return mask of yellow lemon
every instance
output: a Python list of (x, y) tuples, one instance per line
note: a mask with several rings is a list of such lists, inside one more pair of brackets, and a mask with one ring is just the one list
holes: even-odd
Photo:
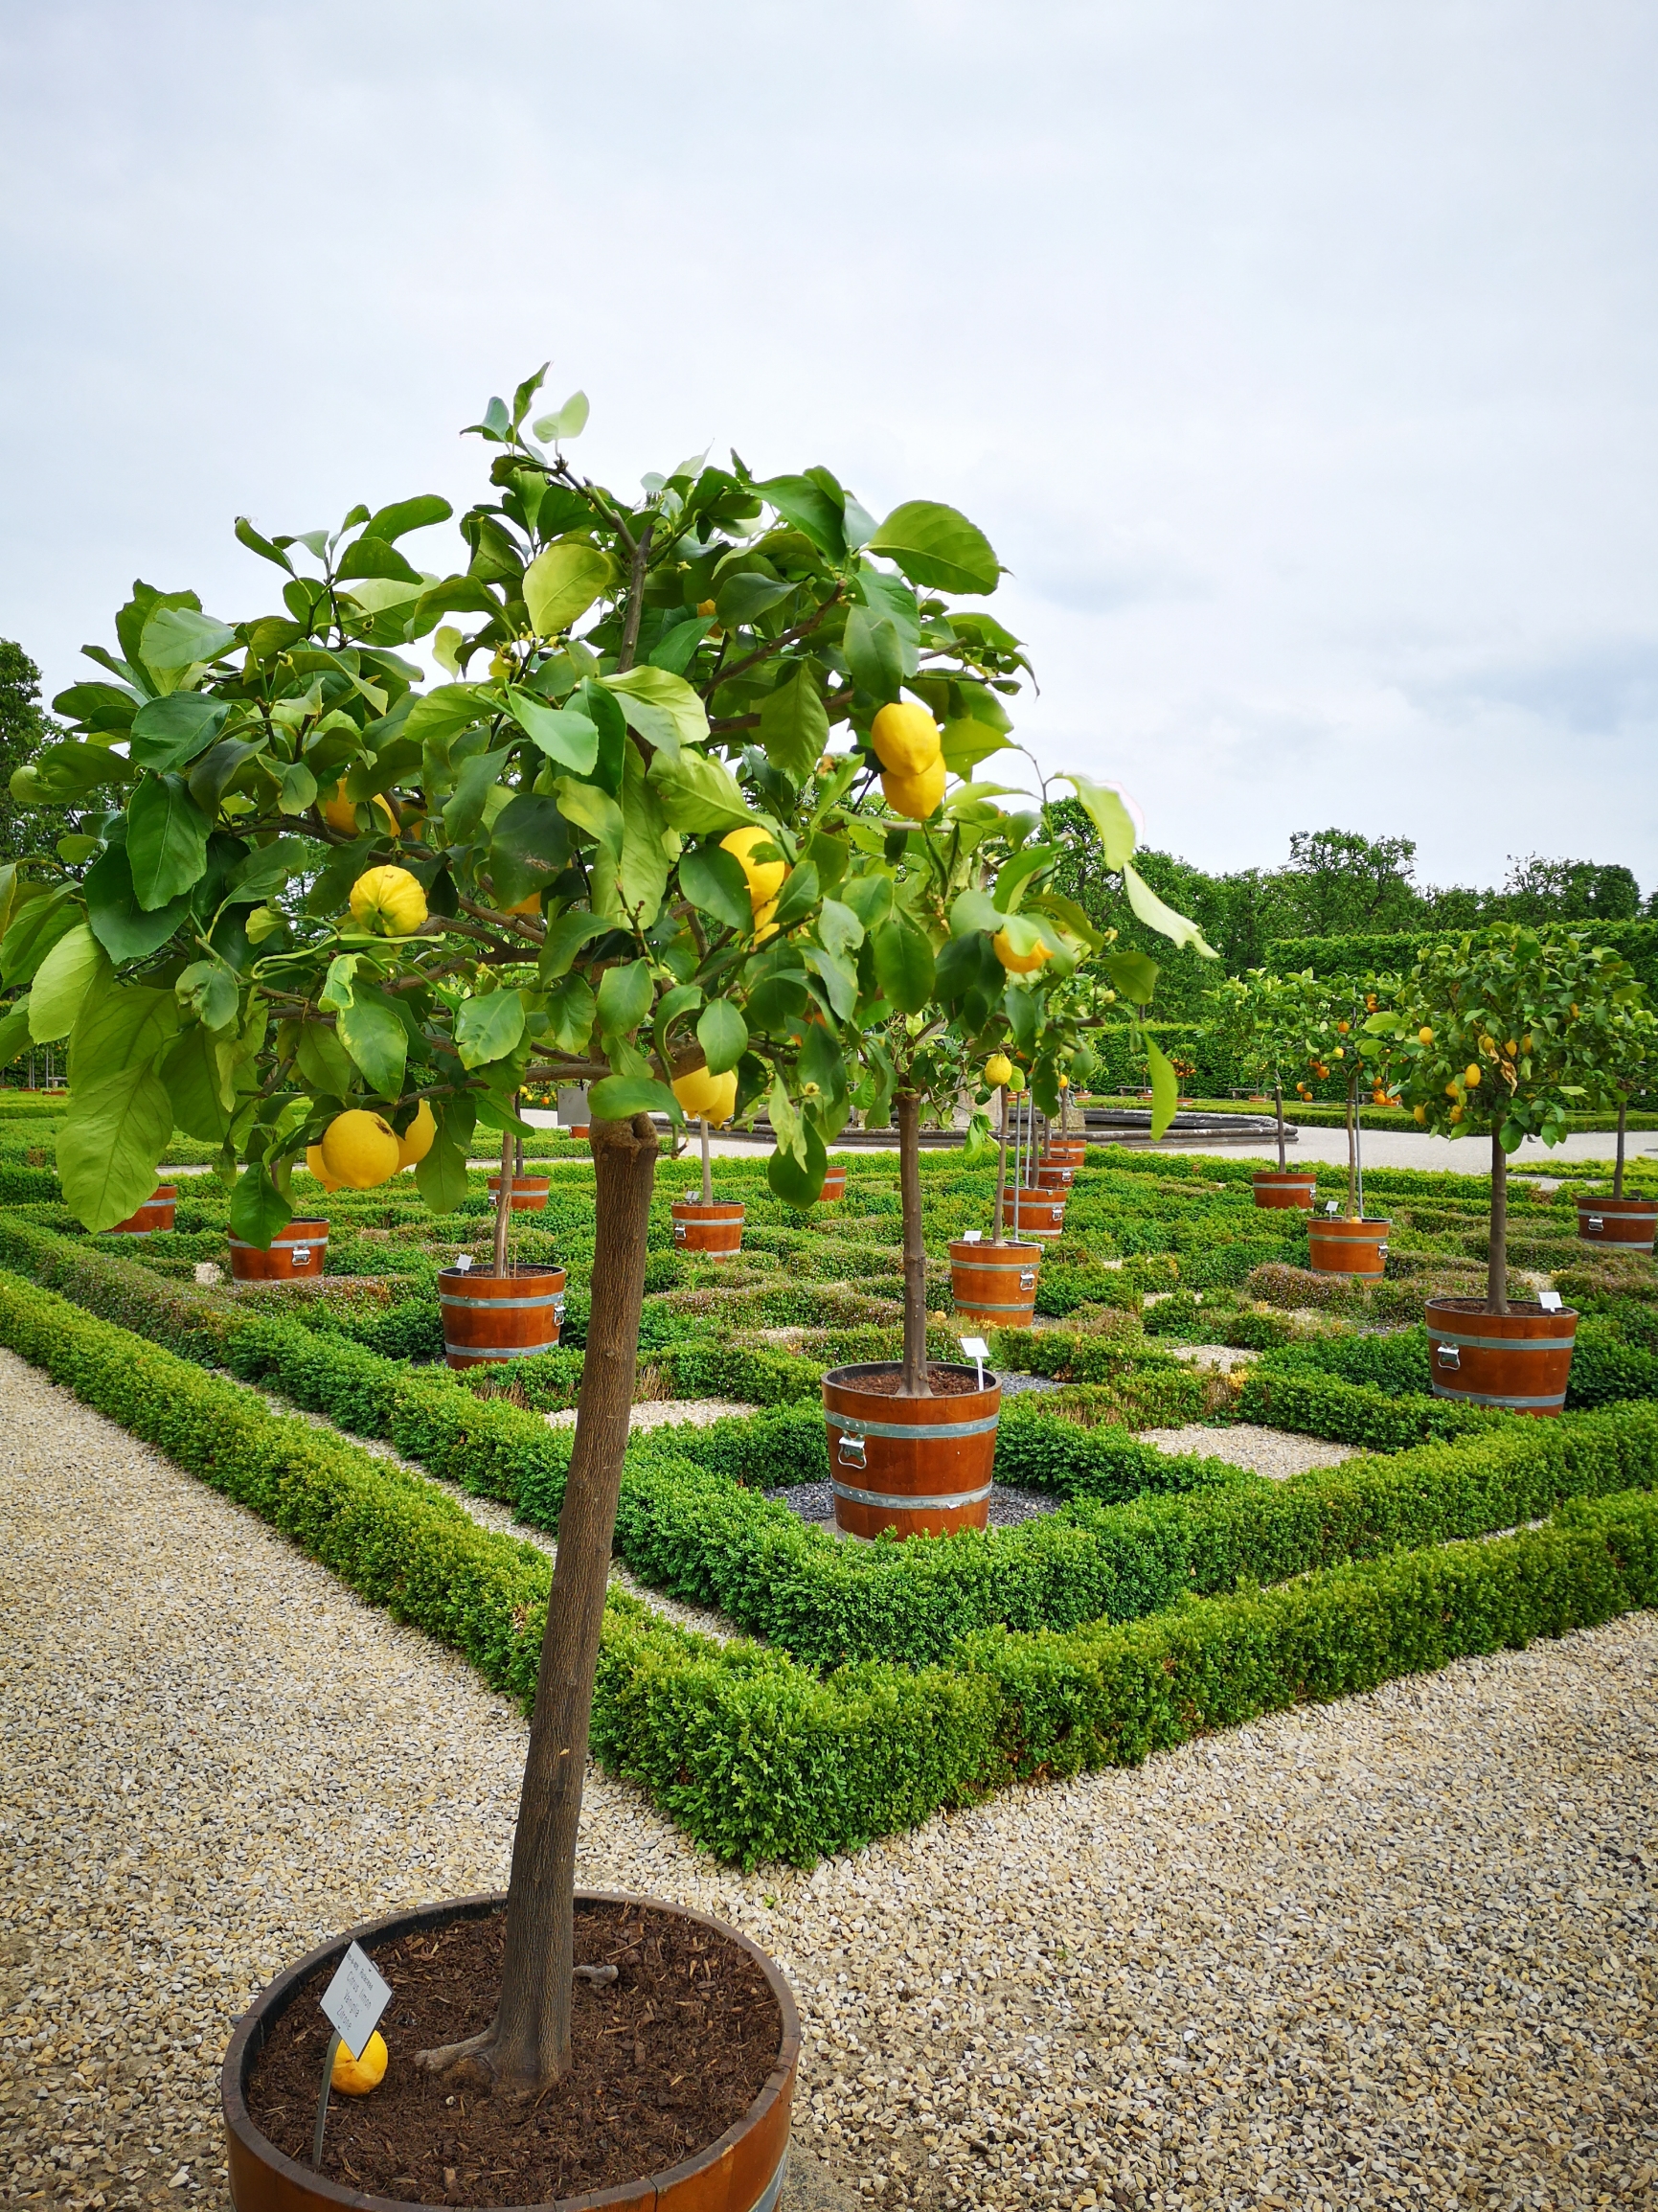
[(343, 2041), (336, 2049), (331, 2075), (332, 2090), (352, 2095), (366, 2095), (378, 2086), (386, 2073), (389, 2055), (382, 2035), (376, 2030), (371, 2036), (360, 2056), (353, 2059)]
[(1461, 1123), (1464, 1118), (1465, 1110), (1461, 1104), (1452, 1107), (1449, 1118), (1452, 1125)]
[[(750, 856), (757, 848), (775, 844), (773, 833), (763, 826), (756, 824), (733, 831), (720, 840), (721, 849), (731, 853), (743, 868), (757, 928), (767, 923), (787, 872), (785, 859), (755, 861)], [(766, 929), (766, 935), (775, 933), (775, 927)]]
[(427, 1155), (436, 1137), (436, 1123), (429, 1102), (423, 1098), (419, 1105), (415, 1118), (397, 1138), (399, 1169), (415, 1165)]
[(992, 941), (993, 948), (1000, 963), (1007, 971), (1017, 974), (1035, 972), (1051, 956), (1048, 946), (1039, 940), (1030, 953), (1023, 954), (1016, 951), (1006, 929), (997, 932)]
[(427, 902), (420, 883), (408, 870), (389, 864), (371, 868), (353, 883), (349, 900), (352, 918), (364, 928), (378, 928), (391, 936), (404, 936), (420, 928), (427, 919)]
[(329, 1174), (324, 1161), (321, 1145), (314, 1144), (307, 1148), (306, 1159), (308, 1170), (327, 1191), (330, 1193), (341, 1187), (338, 1180)]
[(735, 1109), (738, 1086), (738, 1075), (736, 1069), (715, 1076), (705, 1066), (676, 1078), (672, 1084), (673, 1093), (683, 1109), (692, 1117), (707, 1119), (712, 1126), (722, 1126), (729, 1121)]
[(1413, 1109), (1413, 1117), (1419, 1125), (1425, 1125), (1427, 1114), (1426, 1106), (1419, 1103)]
[(1465, 1087), (1472, 1088), (1478, 1087), (1482, 1080), (1482, 1072), (1477, 1063), (1469, 1062), (1465, 1071), (1464, 1080)]
[(930, 712), (917, 703), (905, 702), (883, 705), (874, 718), (871, 733), (874, 747), (884, 770), (912, 778), (929, 769), (942, 756), (942, 737)]
[[(319, 810), (327, 824), (344, 836), (355, 836), (357, 828), (356, 815), (357, 803), (346, 797), (345, 781), (343, 777), (329, 794), (318, 801)], [(376, 794), (371, 803), (394, 837), (398, 832), (397, 817), (385, 796)]]
[(335, 1118), (325, 1132), (320, 1147), (323, 1164), (337, 1183), (352, 1189), (367, 1189), (380, 1185), (398, 1171), (400, 1143), (389, 1124), (380, 1114), (364, 1109), (349, 1109)]
[(1423, 1026), (1419, 1031), (1419, 1041), (1424, 1046), (1431, 1045), (1434, 1039), (1434, 1031), (1429, 1027)]
[(895, 769), (882, 775), (881, 781), (883, 792), (890, 806), (898, 813), (919, 822), (924, 821), (936, 810), (943, 799), (947, 777), (944, 764), (941, 754), (929, 764), (913, 774)]
[(1454, 1080), (1444, 1085), (1444, 1095), (1453, 1102), (1457, 1101), (1461, 1094), (1461, 1086), (1459, 1082)]
[(990, 1056), (986, 1062), (984, 1072), (987, 1083), (994, 1088), (1008, 1085), (1013, 1072), (1011, 1060), (1006, 1054), (997, 1053)]
[(1068, 1088), (1070, 1084), (1070, 1079), (1067, 1073), (1059, 1072), (1056, 1078), (1057, 1087), (1062, 1090)]
[(1515, 1039), (1510, 1039), (1506, 1042), (1505, 1051), (1509, 1059), (1512, 1060), (1516, 1055), (1518, 1047)]

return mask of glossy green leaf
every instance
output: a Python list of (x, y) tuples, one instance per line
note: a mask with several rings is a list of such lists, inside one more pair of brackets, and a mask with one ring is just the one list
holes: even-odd
[(1137, 951), (1108, 952), (1099, 962), (1100, 969), (1120, 995), (1131, 1004), (1144, 1006), (1150, 1002), (1154, 994), (1159, 972), (1157, 963), (1145, 953)]
[(759, 740), (768, 759), (792, 784), (801, 785), (810, 775), (829, 744), (829, 727), (827, 710), (816, 681), (805, 666), (774, 690), (761, 702)]
[(615, 572), (609, 556), (597, 547), (580, 541), (561, 540), (544, 548), (524, 571), (523, 594), (532, 626), (538, 636), (549, 639), (564, 633), (605, 592)]
[(238, 1025), (240, 1004), (237, 977), (218, 960), (200, 960), (193, 963), (178, 975), (173, 988), (182, 1012), (195, 1016), (208, 1030), (223, 1030)]
[(69, 1036), (89, 991), (109, 977), (110, 962), (88, 924), (79, 922), (57, 940), (34, 973), (30, 998), (30, 1035), (35, 1042), (56, 1041)]
[(958, 895), (950, 907), (950, 928), (953, 936), (962, 936), (974, 931), (988, 931), (993, 934), (1001, 929), (1005, 917), (995, 904), (989, 894), (980, 889), (968, 889)]
[(134, 793), (128, 809), (126, 852), (134, 892), (141, 910), (154, 912), (199, 880), (205, 870), (209, 822), (177, 774), (147, 776)]
[(143, 630), (138, 654), (147, 667), (159, 673), (176, 672), (220, 657), (235, 642), (235, 629), (189, 607), (160, 607), (148, 618)]
[(821, 1195), (828, 1169), (827, 1152), (821, 1135), (811, 1120), (801, 1121), (798, 1145), (805, 1157), (780, 1147), (768, 1157), (766, 1173), (769, 1189), (782, 1202), (803, 1209), (816, 1203)]
[[(621, 910), (643, 930), (653, 926), (662, 903), (673, 860), (679, 853), (679, 836), (671, 831), (658, 796), (647, 781), (646, 764), (635, 743), (626, 743), (623, 799), (623, 839), (616, 881)], [(595, 903), (604, 910), (606, 900), (596, 895)]]
[(403, 737), (427, 744), (445, 746), (453, 737), (487, 717), (495, 701), (488, 687), (470, 683), (457, 683), (440, 686), (416, 701), (402, 726)]
[(540, 440), (551, 443), (572, 440), (580, 435), (587, 422), (589, 415), (589, 401), (584, 392), (578, 390), (556, 411), (536, 420), (533, 426), (534, 435)]
[(26, 995), (0, 1015), (0, 1066), (9, 1066), (32, 1046), (29, 999)]
[(312, 1095), (344, 1097), (353, 1088), (355, 1072), (353, 1064), (332, 1025), (309, 1021), (300, 1024), (294, 1059), (301, 1078)]
[(780, 889), (771, 917), (772, 922), (779, 930), (790, 928), (805, 918), (818, 902), (820, 892), (817, 869), (810, 860), (803, 860), (791, 868)]
[(619, 1038), (633, 1033), (649, 1015), (654, 995), (649, 962), (643, 959), (605, 969), (598, 989), (598, 1012), (601, 1033), (607, 1038)]
[(903, 1014), (921, 1013), (933, 996), (936, 962), (927, 938), (908, 921), (897, 916), (874, 933), (874, 953), (876, 972), (883, 995)]
[(57, 1140), (57, 1159), (66, 1203), (90, 1232), (98, 1233), (127, 1218), (154, 1192), (157, 1165), (173, 1130), (171, 1100), (160, 1077), (148, 1063), (109, 1076), (72, 1083), (68, 1108)]
[(1132, 815), (1119, 793), (1114, 788), (1073, 774), (1062, 779), (1071, 782), (1100, 838), (1103, 866), (1117, 873), (1127, 865), (1136, 847), (1138, 834)]
[(493, 824), (488, 868), (495, 903), (503, 908), (515, 905), (527, 896), (544, 891), (568, 863), (570, 835), (555, 796), (522, 791), (505, 807)]
[(283, 764), (279, 773), (280, 783), (279, 809), (284, 815), (301, 816), (317, 802), (318, 787), (314, 774), (303, 761)]
[(683, 1122), (683, 1114), (670, 1090), (661, 1083), (643, 1077), (612, 1075), (593, 1084), (588, 1094), (590, 1111), (597, 1119), (623, 1120), (639, 1113), (668, 1115), (676, 1122)]
[(1178, 1081), (1173, 1068), (1153, 1038), (1147, 1033), (1145, 1039), (1149, 1070), (1152, 1099), (1150, 1134), (1153, 1142), (1159, 1139), (1174, 1118), (1178, 1101)]
[(467, 1147), (441, 1124), (439, 1134), (423, 1158), (415, 1167), (415, 1181), (423, 1202), (436, 1214), (451, 1213), (468, 1196)]
[(230, 716), (230, 703), (195, 693), (174, 693), (145, 704), (137, 713), (131, 725), (129, 756), (136, 764), (159, 772), (173, 769), (195, 758), (216, 741)]
[(148, 955), (167, 943), (190, 914), (190, 901), (182, 894), (153, 912), (146, 913), (137, 902), (125, 843), (112, 843), (93, 865), (82, 883), (91, 928), (112, 960), (121, 965)]
[(672, 752), (680, 743), (695, 745), (705, 743), (709, 734), (707, 711), (700, 697), (685, 679), (668, 670), (646, 663), (623, 673), (604, 675), (599, 679), (603, 689), (615, 696), (630, 727), (650, 745)]
[(1157, 930), (1179, 947), (1190, 946), (1205, 958), (1214, 959), (1218, 957), (1204, 939), (1198, 925), (1167, 905), (1150, 888), (1130, 864), (1124, 863), (1123, 870), (1124, 882), (1130, 905), (1137, 919)]
[(791, 596), (798, 586), (794, 582), (755, 572), (740, 571), (723, 578), (715, 601), (716, 615), (721, 625), (728, 629), (736, 629), (753, 624), (757, 618)]
[(592, 773), (597, 758), (600, 732), (589, 718), (575, 708), (556, 708), (515, 686), (508, 694), (513, 718), (546, 757), (579, 777)]
[(897, 701), (906, 673), (904, 648), (897, 628), (889, 617), (877, 615), (863, 605), (853, 605), (849, 613), (844, 638), (844, 650), (857, 688), (886, 704)]
[(918, 585), (961, 594), (988, 595), (995, 590), (1002, 568), (986, 536), (960, 512), (940, 502), (909, 501), (895, 509), (881, 523), (866, 550), (891, 558), (910, 581)]
[(455, 1040), (464, 1067), (469, 1070), (494, 1062), (514, 1051), (523, 1037), (525, 1010), (521, 993), (515, 990), (505, 990), (465, 999), (455, 1018)]
[(675, 830), (686, 834), (721, 833), (749, 825), (755, 818), (741, 788), (725, 764), (693, 746), (685, 746), (672, 755), (659, 751), (650, 762), (647, 778), (658, 795), (667, 822)]
[(711, 626), (708, 618), (693, 618), (675, 624), (668, 629), (647, 656), (648, 665), (684, 676)]
[(714, 999), (704, 1010), (697, 1023), (696, 1034), (710, 1072), (717, 1075), (736, 1067), (748, 1048), (749, 1033), (742, 1014), (729, 999)]
[(390, 542), (412, 531), (432, 526), (450, 518), (453, 513), (450, 503), (441, 495), (425, 494), (393, 503), (375, 512), (365, 526), (362, 537)]
[(229, 1209), (229, 1232), (245, 1243), (265, 1250), (294, 1217), (291, 1205), (276, 1188), (266, 1169), (262, 1165), (246, 1168), (237, 1182)]
[(952, 775), (965, 779), (982, 761), (1010, 746), (1011, 741), (1004, 733), (974, 718), (965, 717), (944, 724), (942, 734), (942, 749), (945, 766)]
[(538, 962), (538, 973), (543, 980), (550, 981), (566, 975), (579, 948), (595, 937), (603, 934), (611, 926), (605, 919), (576, 911), (549, 921)]
[[(396, 1100), (402, 1091), (409, 1040), (403, 1022), (391, 1004), (358, 985), (353, 991), (352, 1003), (336, 1015), (336, 1031), (341, 1043), (371, 1087), (380, 1097)], [(460, 1036), (462, 1021), (469, 1009), (491, 1001), (467, 999), (456, 1020), (457, 1040), (464, 1066), (477, 1064), (466, 1058), (466, 1048)]]
[(847, 552), (842, 505), (823, 485), (807, 475), (787, 475), (754, 484), (753, 489), (823, 552), (837, 561), (845, 558)]
[(689, 849), (681, 855), (678, 874), (680, 890), (692, 904), (732, 929), (746, 930), (752, 926), (753, 907), (744, 872), (736, 857), (714, 843)]
[(61, 884), (30, 899), (15, 899), (4, 939), (0, 941), (0, 979), (9, 987), (29, 983), (57, 942), (81, 920), (79, 910), (71, 903), (72, 886)]

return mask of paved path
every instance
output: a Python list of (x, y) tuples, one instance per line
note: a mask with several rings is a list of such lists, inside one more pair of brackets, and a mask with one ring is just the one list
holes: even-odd
[[(1045, 2207), (1578, 2206), (1649, 2201), (1654, 2162), (1652, 1923), (1658, 1879), (1658, 1622), (1648, 1616), (1202, 1742), (1132, 1771), (1013, 1794), (812, 1871), (718, 1869), (630, 1790), (594, 1777), (584, 1815), (581, 1877), (713, 1908), (751, 1931), (782, 1959), (800, 1995), (808, 2041), (796, 2117), (802, 2184), (789, 2204)], [(326, 1933), (371, 1912), (504, 1881), (525, 1735), (519, 1715), (435, 1645), (370, 1609), (263, 1525), (0, 1353), (0, 1499), (7, 1564), (0, 1606), (0, 2185), (10, 2202), (90, 2208), (226, 2203), (215, 2077), (231, 2022), (264, 1977)]]

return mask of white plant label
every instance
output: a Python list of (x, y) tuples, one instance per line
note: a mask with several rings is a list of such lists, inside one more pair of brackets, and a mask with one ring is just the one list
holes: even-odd
[(1551, 1290), (1546, 1290), (1539, 1293), (1539, 1303), (1543, 1311), (1551, 1312), (1561, 1311), (1562, 1306), (1562, 1298), (1560, 1293)]
[(960, 1242), (975, 1244), (981, 1241), (983, 1232), (978, 1230), (967, 1230), (963, 1232)]
[(988, 1357), (988, 1347), (987, 1341), (980, 1337), (964, 1337), (960, 1339), (966, 1355), (973, 1359), (977, 1368), (978, 1388), (984, 1390), (984, 1362)]
[(361, 2057), (392, 1995), (391, 1988), (357, 1943), (352, 1941), (320, 2001), (323, 2011), (354, 2061)]
[(469, 1271), (473, 1264), (471, 1255), (466, 1253), (459, 1253), (455, 1265), (458, 1271)]

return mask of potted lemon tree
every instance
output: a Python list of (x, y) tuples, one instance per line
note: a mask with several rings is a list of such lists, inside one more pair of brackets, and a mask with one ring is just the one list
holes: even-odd
[[(308, 2124), (260, 2087), (318, 2032), (313, 1996), (346, 1936), (282, 1975), (239, 2026), (225, 2070), (233, 2191), (244, 2204), (275, 2188), (342, 2202), (341, 2155), (371, 2194), (448, 2199), (433, 2122), (519, 2203), (620, 2187), (716, 2188), (730, 2212), (777, 2191), (799, 2040), (785, 1985), (744, 1940), (672, 1906), (577, 1900), (573, 1870), (591, 1701), (635, 1363), (659, 1117), (683, 1114), (673, 1084), (700, 1076), (766, 1104), (780, 1141), (773, 1177), (809, 1203), (847, 1106), (845, 1026), (858, 1002), (860, 923), (835, 893), (852, 858), (841, 808), (852, 769), (825, 760), (830, 724), (852, 718), (868, 673), (915, 655), (923, 620), (936, 680), (977, 687), (1003, 667), (1001, 633), (971, 616), (947, 639), (928, 613), (935, 580), (980, 592), (995, 582), (981, 536), (949, 508), (909, 501), (878, 526), (825, 468), (756, 482), (738, 461), (649, 476), (632, 499), (584, 478), (566, 451), (587, 413), (580, 396), (535, 422), (537, 376), (473, 426), (490, 452), (489, 481), (444, 564), (419, 568), (402, 541), (452, 518), (431, 496), (352, 513), (337, 531), (238, 537), (282, 577), (278, 605), (228, 621), (191, 593), (136, 588), (96, 682), (74, 688), (67, 779), (120, 790), (83, 877), (41, 879), (8, 972), (29, 986), (26, 1033), (68, 1039), (75, 1080), (58, 1155), (67, 1198), (89, 1228), (106, 1227), (147, 1197), (175, 1129), (217, 1145), (237, 1236), (265, 1250), (294, 1218), (294, 1174), (308, 1157), (333, 1184), (370, 1189), (410, 1159), (419, 1191), (439, 1213), (461, 1201), (478, 1131), (500, 1135), (504, 1201), (522, 1087), (589, 1084), (597, 1227), (588, 1341), (507, 1895), (377, 1922), (364, 1938), (397, 1978), (410, 1944), (442, 1948), (484, 2024), (457, 2040), (423, 2018), (392, 2050), (390, 2082), (436, 2072), (445, 2095), (372, 2097), (363, 2125), (350, 2105), (314, 2173)], [(596, 2021), (579, 1966), (608, 1949), (635, 1979), (651, 1946), (689, 1940), (707, 1951), (753, 2064), (708, 2102), (652, 2030), (663, 2096), (643, 2101), (645, 2134), (592, 2130), (563, 2087)], [(427, 687), (406, 649), (427, 638), (448, 680)], [(757, 906), (754, 857), (783, 874)], [(497, 1209), (497, 1272), (507, 1279), (505, 1203)]]
[(1626, 963), (1584, 933), (1503, 924), (1428, 946), (1401, 986), (1396, 1005), (1369, 1015), (1366, 1027), (1384, 1040), (1418, 1125), (1447, 1137), (1484, 1139), (1488, 1147), (1491, 1191), (1486, 1299), (1429, 1299), (1425, 1312), (1435, 1393), (1544, 1417), (1561, 1411), (1568, 1382), (1578, 1315), (1554, 1298), (1511, 1300), (1507, 1291), (1507, 1165), (1528, 1136), (1552, 1146), (1565, 1138), (1571, 1111), (1602, 1104), (1618, 1068), (1650, 1031), (1652, 1016), (1642, 986)]

